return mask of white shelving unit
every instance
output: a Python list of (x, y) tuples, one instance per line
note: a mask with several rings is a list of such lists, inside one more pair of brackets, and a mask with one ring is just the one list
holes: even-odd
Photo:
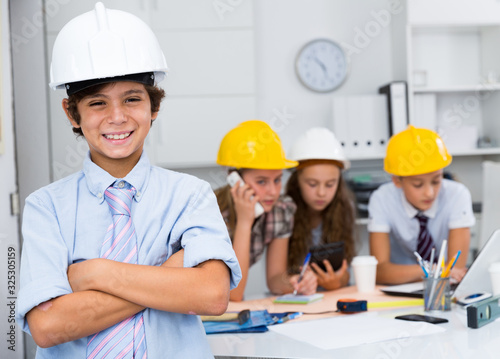
[[(492, 0), (471, 1), (467, 0), (407, 0), (406, 38), (406, 76), (408, 84), (408, 93), (410, 122), (416, 126), (432, 128), (440, 133), (452, 154), (456, 156), (476, 156), (500, 154), (500, 57), (497, 45), (500, 41), (500, 3)], [(477, 143), (479, 138), (489, 138), (493, 147), (478, 148)]]
[[(407, 80), (408, 88), (409, 120), (414, 126), (431, 128), (438, 131), (454, 158), (452, 165), (447, 169), (469, 188), (474, 202), (480, 202), (483, 198), (483, 171), (480, 163), (486, 160), (498, 161), (500, 157), (500, 123), (500, 2), (493, 0), (406, 0), (406, 13), (393, 21), (393, 59), (396, 78)], [(481, 214), (476, 213), (478, 222), (472, 230), (471, 249), (478, 248), (481, 225)], [(490, 146), (477, 147), (480, 139), (490, 139)], [(400, 53), (406, 56), (402, 60)]]

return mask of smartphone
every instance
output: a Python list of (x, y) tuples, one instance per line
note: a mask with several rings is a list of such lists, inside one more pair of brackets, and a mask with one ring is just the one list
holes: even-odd
[(344, 257), (344, 242), (334, 242), (325, 244), (315, 246), (310, 249), (311, 257), (311, 262), (315, 263), (324, 271), (326, 271), (326, 268), (323, 262), (324, 258), (328, 260), (332, 266), (333, 270), (336, 271), (341, 268)]
[(407, 314), (409, 315), (404, 315), (396, 316), (395, 319), (405, 320), (410, 321), (422, 321), (427, 322), (432, 324), (447, 323), (448, 321), (447, 319), (425, 315), (417, 314)]
[[(243, 180), (237, 171), (232, 171), (227, 177), (226, 179), (228, 184), (232, 187), (234, 187), (239, 180), (241, 186), (245, 184)], [(258, 217), (264, 213), (264, 209), (262, 205), (258, 202), (257, 202), (255, 206), (255, 217)]]

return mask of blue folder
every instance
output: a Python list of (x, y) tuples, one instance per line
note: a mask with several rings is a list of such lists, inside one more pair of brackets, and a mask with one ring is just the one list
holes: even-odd
[(241, 325), (236, 321), (220, 322), (222, 321), (204, 321), (203, 323), (205, 330), (207, 334), (224, 333), (256, 333), (269, 331), (268, 330), (267, 326), (275, 323), (276, 322), (271, 315), (267, 310), (262, 310), (258, 311), (250, 311), (250, 319), (245, 323)]

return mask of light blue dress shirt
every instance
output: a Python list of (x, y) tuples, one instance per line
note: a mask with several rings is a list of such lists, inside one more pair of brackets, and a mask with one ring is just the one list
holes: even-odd
[[(92, 162), (87, 154), (82, 171), (53, 183), (31, 194), (26, 201), (22, 228), (24, 241), (21, 261), (20, 290), (18, 295), (17, 320), (23, 330), (29, 332), (25, 314), (35, 306), (52, 298), (72, 293), (67, 277), (68, 266), (76, 262), (99, 257), (101, 245), (108, 226), (112, 223), (112, 217), (103, 193), (116, 179)], [(231, 270), (231, 288), (236, 287), (241, 277), (241, 271), (213, 192), (208, 183), (189, 175), (152, 166), (144, 152), (139, 162), (124, 179), (138, 190), (132, 205), (132, 217), (137, 231), (139, 264), (159, 266), (182, 247), (184, 251), (184, 267), (193, 267), (207, 260), (216, 259), (224, 261)], [(144, 316), (148, 358), (209, 358), (213, 357), (199, 316), (145, 309)], [(87, 337), (46, 349), (38, 348), (36, 358), (86, 358)]]
[[(380, 186), (370, 197), (368, 209), (369, 213), (368, 232), (389, 233), (391, 250), (390, 259), (392, 263), (401, 264), (416, 264), (416, 259), (413, 253), (416, 249), (420, 226), (418, 221), (415, 217), (419, 211), (407, 201), (402, 190), (390, 182)], [(427, 225), (436, 246), (436, 253), (439, 253), (443, 240), (448, 238), (448, 234), (451, 229), (472, 227), (475, 223), (475, 219), (472, 209), (472, 202), (470, 192), (463, 184), (443, 178), (438, 196), (430, 208), (422, 214), (430, 218)]]

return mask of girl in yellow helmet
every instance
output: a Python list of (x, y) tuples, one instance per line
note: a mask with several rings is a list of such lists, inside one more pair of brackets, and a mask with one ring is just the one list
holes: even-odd
[[(257, 120), (250, 120), (242, 123), (227, 133), (221, 143), (217, 160), (217, 164), (229, 167), (229, 173), (236, 172), (242, 177), (231, 187), (227, 185), (215, 191), (220, 209), (226, 223), (242, 272), (242, 279), (238, 287), (230, 291), (230, 299), (234, 301), (242, 301), (250, 266), (257, 262), (267, 247), (266, 270), (267, 285), (271, 292), (277, 294), (289, 293), (295, 290), (301, 294), (314, 294), (317, 286), (316, 278), (309, 268), (300, 282), (297, 275), (287, 275), (288, 240), (292, 232), (295, 206), (290, 197), (280, 197), (282, 169), (295, 167), (298, 162), (286, 160), (280, 139), (267, 123)], [(256, 204), (260, 209), (256, 210)]]
[[(379, 187), (371, 196), (369, 203), (369, 214), (370, 252), (378, 259), (377, 282), (384, 284), (396, 284), (419, 281), (424, 274), (416, 259), (415, 251), (426, 261), (432, 258), (436, 261), (444, 239), (447, 239), (447, 256), (449, 260), (461, 250), (461, 254), (451, 274), (452, 278), (458, 281), (464, 276), (470, 239), (470, 227), (475, 224), (470, 193), (463, 184), (443, 178), (443, 169), (451, 163), (452, 159), (440, 137), (433, 131), (423, 128), (416, 128), (410, 125), (407, 129), (393, 136), (389, 141), (383, 168), (392, 175), (392, 181)], [(432, 257), (433, 247), (436, 254)]]
[(344, 259), (341, 268), (334, 268), (328, 260), (323, 260), (321, 268), (317, 263), (310, 263), (318, 279), (318, 285), (327, 290), (333, 290), (347, 285), (349, 281), (348, 265), (355, 254), (355, 212), (354, 199), (342, 176), (342, 170), (349, 168), (350, 164), (346, 157), (340, 144), (333, 133), (326, 128), (315, 127), (308, 130), (294, 142), (289, 153), (290, 158), (299, 162), (298, 166), (291, 175), (287, 183), (286, 192), (293, 199), (297, 206), (293, 233), (290, 239), (290, 247), (288, 261), (289, 272), (297, 272), (298, 267), (312, 247), (319, 246), (329, 243), (342, 243), (344, 248)]

